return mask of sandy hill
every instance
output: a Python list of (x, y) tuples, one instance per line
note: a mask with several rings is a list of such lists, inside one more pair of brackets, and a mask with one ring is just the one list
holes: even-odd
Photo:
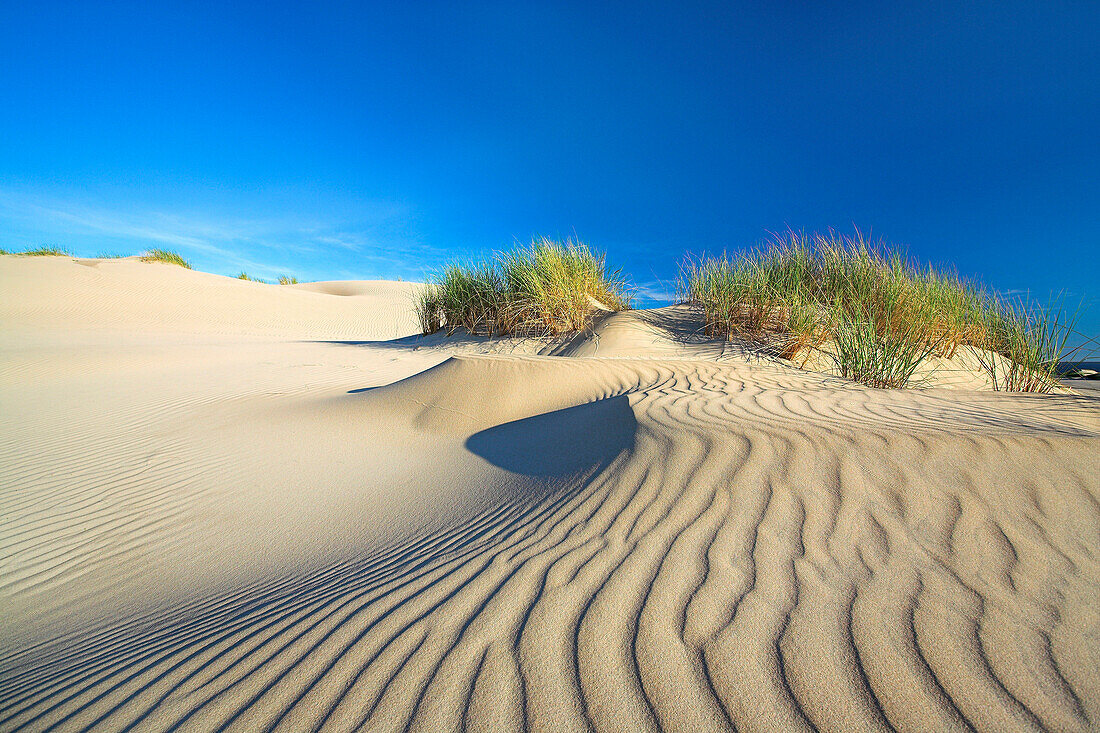
[(0, 730), (126, 730), (1097, 730), (1100, 711), (1100, 398), (1075, 395), (1013, 395), (961, 390), (884, 391), (754, 358), (735, 346), (702, 340), (689, 307), (614, 315), (586, 336), (556, 341), (415, 337), (408, 285), (393, 283), (252, 284), (153, 263), (0, 257), (0, 602)]
[(6, 328), (106, 330), (181, 334), (335, 338), (346, 337), (385, 339), (412, 334), (419, 330), (411, 308), (416, 286), (409, 283), (382, 281), (318, 282), (283, 286), (224, 277), (157, 262), (143, 262), (137, 257), (110, 259), (81, 259), (66, 257), (25, 257), (0, 255), (0, 321)]

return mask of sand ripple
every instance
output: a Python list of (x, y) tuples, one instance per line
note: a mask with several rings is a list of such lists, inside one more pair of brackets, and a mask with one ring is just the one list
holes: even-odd
[[(401, 540), (344, 541), (336, 555), (306, 570), (287, 568), (116, 621), (100, 620), (24, 645), (9, 643), (0, 665), (0, 726), (7, 730), (71, 729), (412, 730), (507, 729), (714, 730), (1090, 730), (1100, 716), (1098, 651), (1100, 427), (1094, 402), (1071, 396), (1037, 398), (872, 391), (780, 369), (689, 361), (468, 357), (451, 360), (400, 383), (341, 398), (342, 420), (374, 421), (374, 430), (404, 436), (419, 462), (461, 447), (490, 473), (476, 476), (457, 464), (447, 480), (478, 509), (472, 513), (439, 509), (435, 530)], [(17, 490), (28, 474), (4, 482), (7, 551), (6, 594), (20, 594), (49, 577), (65, 580), (95, 553), (140, 553), (144, 540), (108, 548), (48, 542), (77, 525), (127, 521), (121, 513), (97, 509), (96, 491), (123, 492), (128, 507), (152, 506), (163, 517), (142, 530), (166, 533), (177, 506), (197, 503), (224, 466), (212, 463), (185, 480), (166, 462), (145, 476), (117, 471), (106, 485), (44, 480), (31, 496)]]
[(1100, 730), (1100, 398), (959, 391), (881, 391), (764, 361), (736, 346), (702, 340), (689, 308), (616, 314), (591, 333), (558, 343), (442, 338), (363, 341), (410, 333), (409, 285), (369, 283), (266, 286), (132, 261), (3, 258), (0, 344), (0, 731), (38, 730), (734, 730)]

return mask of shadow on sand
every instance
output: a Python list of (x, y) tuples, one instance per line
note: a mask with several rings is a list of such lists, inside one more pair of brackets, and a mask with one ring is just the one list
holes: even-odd
[(620, 454), (633, 448), (637, 423), (626, 396), (616, 396), (499, 425), (474, 434), (466, 440), (466, 449), (495, 465), (512, 472), (533, 476), (564, 476), (606, 467)]

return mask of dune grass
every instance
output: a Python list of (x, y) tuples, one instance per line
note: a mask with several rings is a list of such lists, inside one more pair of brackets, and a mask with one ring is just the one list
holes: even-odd
[(528, 245), (506, 253), (500, 253), (490, 260), (466, 265), (453, 264), (430, 278), (417, 300), (416, 309), (423, 333), (428, 334), (446, 328), (449, 334), (460, 328), (472, 334), (495, 336), (518, 334), (556, 335), (586, 328), (597, 310), (623, 310), (630, 307), (631, 299), (628, 286), (619, 273), (608, 269), (603, 255), (594, 253), (584, 244), (575, 240), (557, 241), (538, 237)]
[(680, 283), (683, 298), (703, 305), (707, 335), (718, 338), (747, 340), (790, 360), (827, 343), (840, 374), (875, 387), (909, 386), (921, 362), (933, 355), (949, 358), (963, 345), (1004, 358), (982, 358), (983, 365), (997, 389), (1017, 391), (1048, 391), (1055, 386), (1055, 372), (1073, 322), (1058, 309), (1045, 311), (1005, 299), (952, 273), (919, 267), (880, 241), (871, 242), (858, 233), (849, 237), (833, 233), (808, 235), (791, 231), (773, 237), (762, 247), (736, 257), (710, 258), (686, 264)]
[(295, 276), (280, 275), (277, 282), (281, 285), (285, 285), (298, 284), (298, 280)]
[(41, 246), (41, 247), (11, 254), (18, 254), (22, 256), (72, 256), (72, 253), (64, 249), (53, 246)]
[(1059, 374), (1059, 363), (1072, 358), (1077, 349), (1067, 351), (1066, 343), (1075, 326), (1077, 314), (1070, 315), (1060, 304), (1045, 308), (1020, 300), (992, 301), (986, 317), (989, 324), (989, 354), (982, 354), (982, 366), (991, 378), (995, 389), (1005, 391), (1030, 392), (1045, 392), (1050, 390)]
[(236, 277), (236, 279), (265, 284), (267, 282), (259, 278), (253, 277), (242, 271)]
[(183, 267), (187, 269), (192, 269), (191, 264), (180, 255), (175, 252), (167, 250), (154, 248), (149, 250), (141, 256), (141, 261), (146, 262), (161, 262), (175, 265)]

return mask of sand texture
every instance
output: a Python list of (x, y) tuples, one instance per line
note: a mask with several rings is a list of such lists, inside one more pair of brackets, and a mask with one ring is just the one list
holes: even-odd
[(1100, 396), (1012, 395), (961, 389), (877, 390), (759, 358), (738, 346), (700, 339), (690, 307), (611, 315), (591, 333), (557, 341), (419, 337), (408, 307), (415, 287), (401, 283), (253, 284), (151, 263), (0, 256), (0, 730), (403, 730), (1100, 731)]

